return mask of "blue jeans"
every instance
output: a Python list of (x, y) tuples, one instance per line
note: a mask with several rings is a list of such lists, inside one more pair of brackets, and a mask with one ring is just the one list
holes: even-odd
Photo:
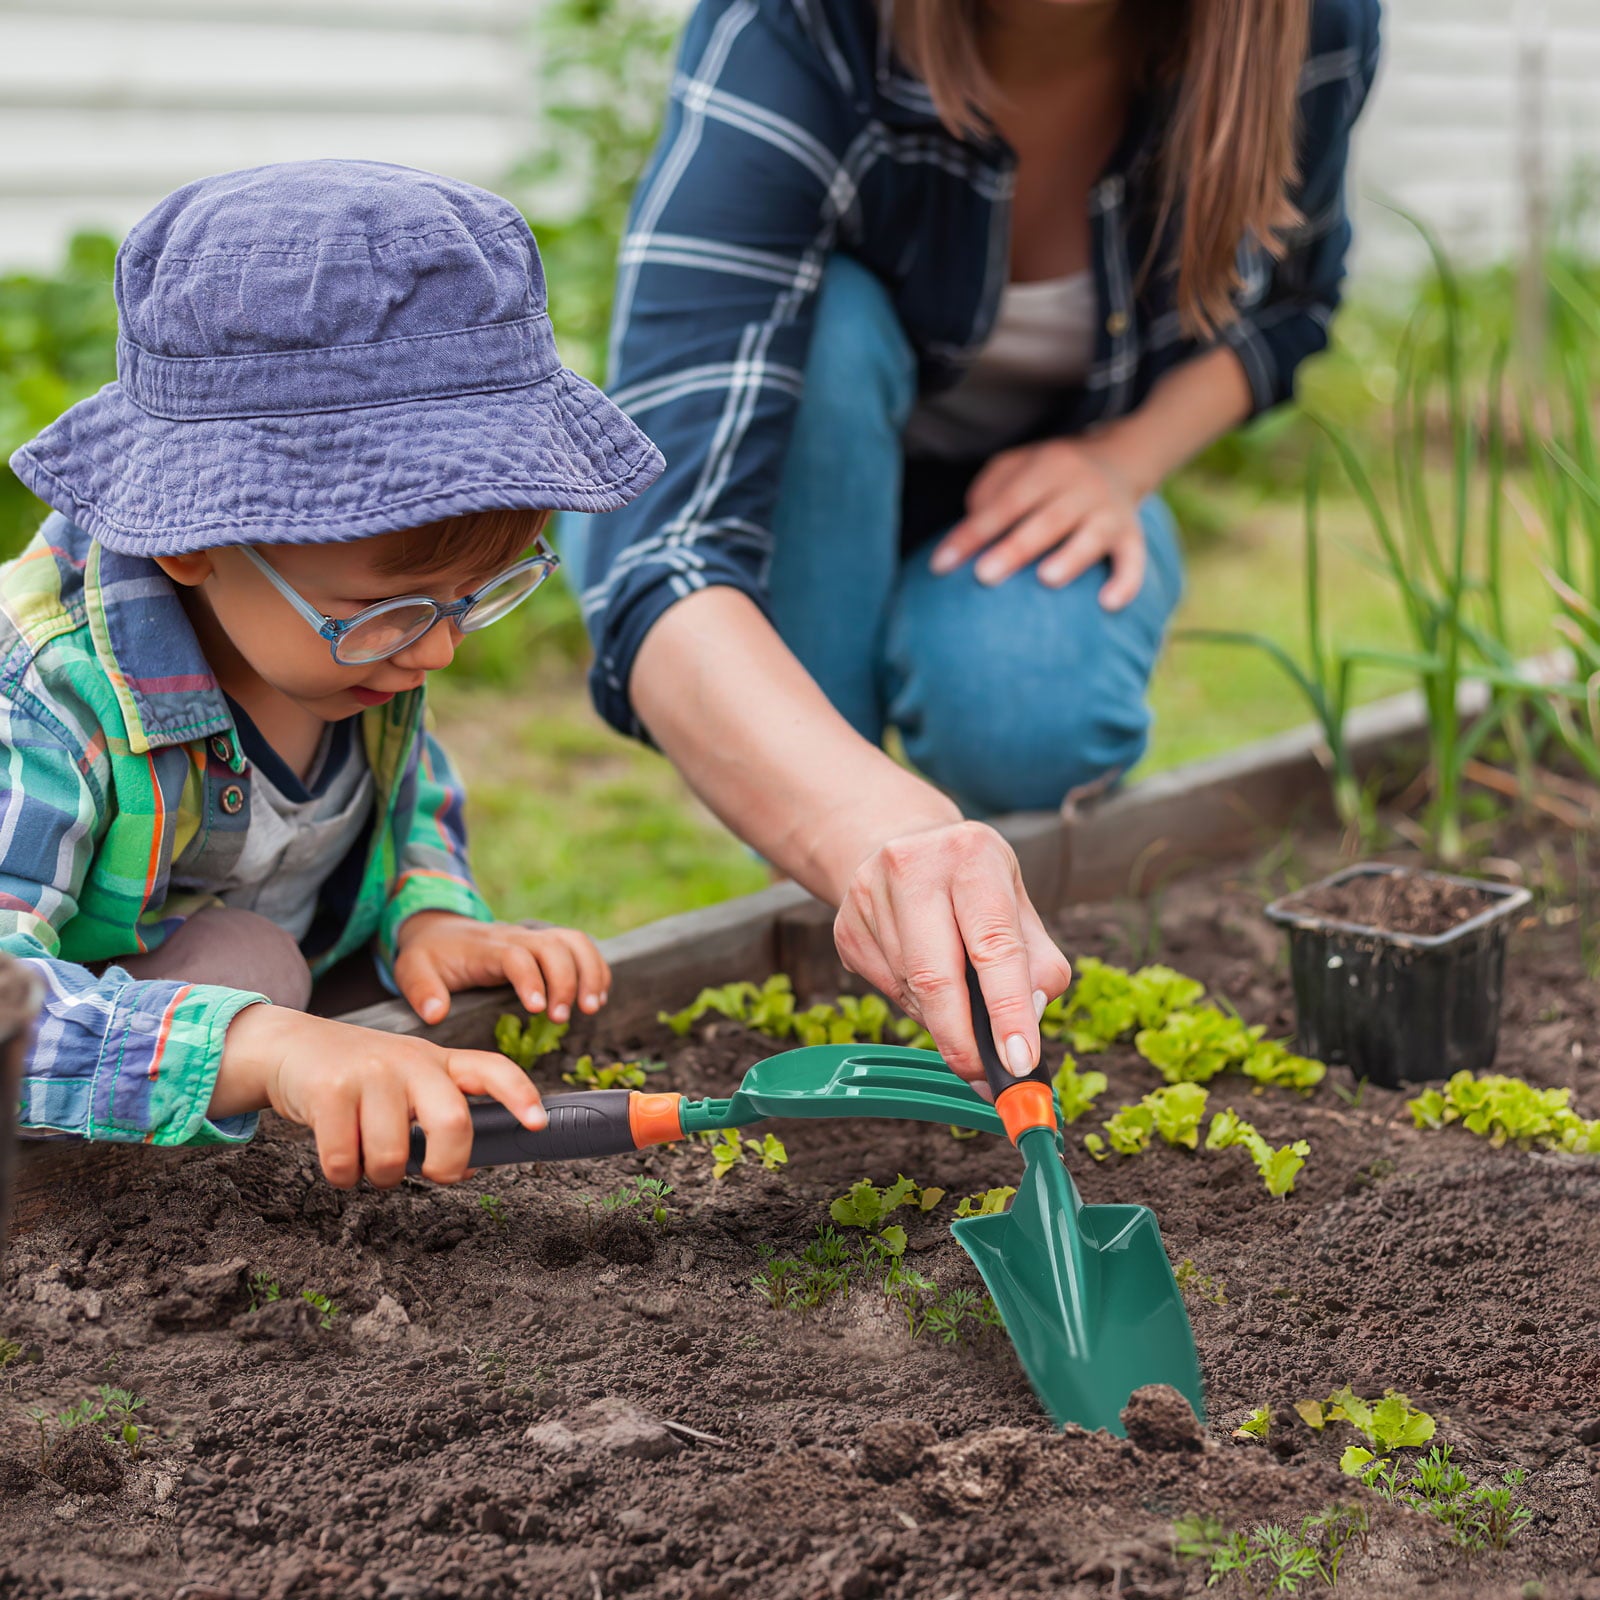
[[(1151, 719), (1145, 695), (1165, 628), (1182, 592), (1182, 571), (1175, 527), (1165, 503), (1153, 495), (1140, 507), (1149, 561), (1141, 592), (1122, 612), (1106, 613), (1097, 600), (1109, 568), (1102, 562), (1062, 589), (1047, 588), (1027, 569), (993, 589), (977, 583), (972, 563), (939, 578), (928, 570), (932, 544), (901, 554), (902, 433), (915, 400), (915, 360), (883, 285), (857, 262), (835, 255), (825, 271), (800, 403), (775, 513), (769, 602), (780, 635), (852, 726), (876, 744), (894, 726), (912, 763), (975, 815), (1055, 807), (1074, 788), (1133, 767), (1146, 749)], [(584, 518), (563, 517), (561, 546), (572, 570), (582, 571)]]

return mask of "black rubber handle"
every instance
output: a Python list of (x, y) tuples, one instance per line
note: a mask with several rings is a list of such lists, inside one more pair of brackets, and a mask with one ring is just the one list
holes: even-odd
[[(526, 1128), (507, 1108), (494, 1100), (475, 1100), (471, 1105), (474, 1134), (470, 1164), (474, 1167), (530, 1162), (569, 1160), (608, 1156), (636, 1150), (629, 1113), (632, 1091), (624, 1089), (583, 1091), (549, 1098), (544, 1102), (549, 1121), (546, 1127), (537, 1131)], [(425, 1137), (421, 1127), (412, 1126), (408, 1172), (420, 1172), (425, 1153)]]
[(1021, 1083), (1034, 1082), (1051, 1085), (1052, 1077), (1042, 1060), (1027, 1076), (1019, 1078), (1012, 1073), (1002, 1058), (993, 1033), (987, 1006), (975, 968), (968, 962), (966, 966), (966, 978), (977, 1048), (988, 1085), (997, 1097), (1005, 1090)]

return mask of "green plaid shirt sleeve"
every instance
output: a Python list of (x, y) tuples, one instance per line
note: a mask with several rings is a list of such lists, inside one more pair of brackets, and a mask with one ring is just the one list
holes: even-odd
[(398, 862), (378, 933), (383, 961), (392, 962), (399, 928), (409, 916), (424, 910), (442, 910), (484, 921), (493, 921), (493, 913), (476, 890), (469, 867), (464, 812), (465, 793), (442, 747), (425, 729), (415, 741), (414, 756), (396, 796)]
[[(139, 897), (147, 882), (150, 852), (135, 849), (133, 834), (109, 826), (108, 768), (101, 740), (74, 720), (75, 699), (47, 697), (42, 693), (0, 699), (0, 741), (7, 754), (0, 780), (0, 949), (28, 967), (39, 981), (42, 1004), (21, 1087), (20, 1124), (26, 1131), (165, 1145), (239, 1142), (253, 1135), (254, 1115), (213, 1121), (207, 1114), (229, 1022), (241, 1009), (264, 998), (245, 991), (168, 981), (136, 981), (114, 964), (99, 974), (60, 955), (60, 929), (79, 915), (91, 861), (96, 865), (94, 895), (104, 895), (122, 884), (128, 897)], [(151, 784), (159, 790), (164, 775), (150, 763)]]

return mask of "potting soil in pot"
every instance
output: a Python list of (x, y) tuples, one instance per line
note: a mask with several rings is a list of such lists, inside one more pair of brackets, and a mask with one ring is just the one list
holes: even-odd
[(1419, 872), (1354, 877), (1338, 884), (1322, 886), (1289, 899), (1287, 908), (1340, 922), (1397, 933), (1430, 937), (1443, 934), (1493, 905), (1493, 897), (1467, 886)]
[[(1079, 1136), (1162, 1080), (1123, 1043), (1078, 1063), (1110, 1079), (1095, 1108), (1069, 1130), (1068, 1160), (1088, 1199), (1153, 1204), (1184, 1284), (1208, 1386), (1211, 1422), (1203, 1431), (1170, 1392), (1142, 1392), (1129, 1414), (1129, 1440), (1049, 1430), (1002, 1335), (969, 1322), (945, 1345), (863, 1268), (830, 1292), (822, 1264), (811, 1310), (775, 1309), (751, 1281), (806, 1249), (852, 1183), (908, 1177), (949, 1192), (928, 1211), (899, 1207), (907, 1264), (947, 1298), (980, 1285), (946, 1226), (957, 1199), (1017, 1180), (1016, 1154), (995, 1140), (912, 1123), (781, 1123), (788, 1164), (768, 1173), (753, 1148), (719, 1181), (704, 1143), (598, 1163), (490, 1172), (456, 1190), (334, 1191), (319, 1178), (311, 1148), (279, 1123), (248, 1148), (197, 1157), (158, 1174), (134, 1161), (115, 1190), (65, 1195), (49, 1219), (12, 1244), (0, 1306), (0, 1337), (13, 1342), (0, 1417), (0, 1594), (175, 1600), (425, 1597), (836, 1597), (1171, 1596), (1205, 1593), (1206, 1561), (1174, 1554), (1173, 1522), (1203, 1515), (1240, 1531), (1359, 1504), (1370, 1526), (1344, 1553), (1339, 1590), (1359, 1595), (1600, 1597), (1600, 1163), (1413, 1125), (1402, 1093), (1262, 1090), (1233, 1072), (1209, 1080), (1209, 1111), (1235, 1108), (1272, 1147), (1310, 1142), (1292, 1194), (1269, 1196), (1246, 1150), (1167, 1147), (1092, 1161)], [(1154, 958), (1191, 974), (1274, 1035), (1292, 1022), (1275, 932), (1258, 915), (1268, 885), (1243, 871), (1216, 871), (1169, 886), (1159, 907), (1085, 907), (1060, 929), (1066, 949), (1132, 967)], [(1402, 1390), (1475, 1484), (1524, 1468), (1515, 1499), (1532, 1514), (1503, 1553), (1460, 1551), (1441, 1522), (1362, 1490), (1337, 1464), (1359, 1435), (1347, 1421), (1312, 1430), (1294, 1408), (1346, 1387), (1369, 1400)], [(1582, 973), (1578, 925), (1557, 919), (1514, 943), (1500, 1071), (1571, 1089), (1586, 1115), (1600, 1114), (1596, 988)], [(650, 1087), (725, 1094), (745, 1064), (779, 1047), (728, 1023), (650, 1033), (638, 1053), (668, 1061)], [(105, 1386), (139, 1399), (137, 1455), (102, 1422), (66, 1432), (47, 1420), (45, 1473), (32, 1407), (59, 1414)], [(662, 1226), (652, 1200), (604, 1207), (628, 1178), (649, 1175), (672, 1185)], [(569, 1058), (547, 1056), (535, 1076), (552, 1093)], [(877, 1229), (837, 1228), (853, 1256)], [(1263, 1405), (1264, 1438), (1231, 1437)]]

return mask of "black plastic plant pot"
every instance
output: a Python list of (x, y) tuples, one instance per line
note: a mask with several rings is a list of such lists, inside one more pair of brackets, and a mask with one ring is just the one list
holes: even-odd
[(1506, 945), (1512, 918), (1532, 898), (1526, 889), (1441, 874), (1424, 874), (1435, 881), (1472, 888), (1493, 902), (1441, 934), (1421, 936), (1336, 920), (1295, 905), (1307, 895), (1360, 877), (1403, 873), (1411, 869), (1368, 863), (1345, 870), (1267, 906), (1266, 916), (1287, 930), (1299, 1049), (1316, 1059), (1349, 1066), (1357, 1077), (1385, 1086), (1447, 1077), (1460, 1070), (1483, 1072), (1494, 1063), (1500, 1019)]

